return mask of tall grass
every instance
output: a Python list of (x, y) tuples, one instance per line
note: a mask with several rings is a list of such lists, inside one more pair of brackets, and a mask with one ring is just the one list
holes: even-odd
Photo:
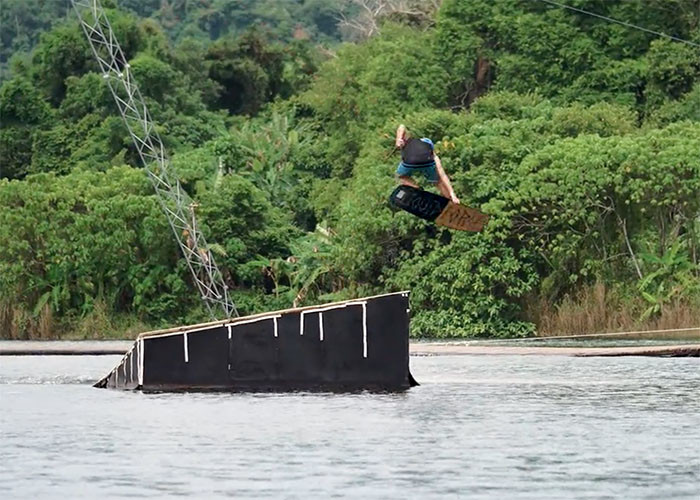
[(27, 310), (22, 307), (5, 300), (0, 300), (0, 337), (6, 339), (29, 339), (28, 332), (32, 330), (32, 319)]
[[(648, 330), (659, 330), (700, 327), (700, 297), (697, 301), (673, 302), (664, 306), (660, 315), (642, 320), (642, 314), (648, 305), (641, 298), (624, 296), (600, 283), (580, 289), (578, 293), (566, 297), (556, 304), (542, 297), (531, 298), (525, 305), (525, 319), (535, 323), (538, 335), (543, 336)], [(47, 304), (36, 316), (20, 305), (0, 300), (0, 339), (46, 340), (55, 339), (132, 339), (142, 332), (170, 325), (148, 323), (133, 314), (124, 313), (112, 314), (103, 303), (98, 301), (91, 312), (83, 316), (57, 319)], [(671, 335), (654, 335), (654, 337), (700, 337), (700, 332), (696, 330), (685, 334)]]
[(63, 333), (62, 338), (74, 340), (90, 339), (94, 340), (103, 339), (133, 339), (140, 333), (153, 329), (153, 325), (148, 324), (132, 314), (116, 314), (110, 313), (104, 303), (97, 301), (90, 313), (72, 322), (68, 326)]
[(135, 315), (126, 313), (116, 314), (109, 312), (107, 307), (101, 302), (96, 302), (91, 312), (82, 316), (62, 318), (57, 320), (49, 306), (45, 305), (37, 314), (33, 314), (25, 308), (20, 305), (7, 301), (0, 300), (0, 339), (20, 340), (89, 339), (128, 339), (135, 338), (139, 333), (153, 329), (157, 326), (143, 321)]
[[(545, 298), (540, 297), (528, 302), (525, 309), (527, 318), (536, 324), (538, 336), (577, 334), (590, 334), (594, 333), (691, 328), (700, 326), (700, 300), (677, 301), (666, 304), (658, 315), (642, 319), (643, 313), (648, 305), (641, 297), (624, 297), (599, 282), (593, 285), (582, 288), (575, 294), (566, 296), (558, 303), (554, 304)], [(700, 336), (700, 332), (696, 331), (695, 336)]]

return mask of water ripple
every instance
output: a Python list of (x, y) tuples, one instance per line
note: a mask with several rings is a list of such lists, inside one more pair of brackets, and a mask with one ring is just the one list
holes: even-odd
[(89, 384), (106, 373), (119, 357), (5, 357), (0, 360), (0, 478), (4, 498), (103, 497), (169, 498), (173, 496), (259, 498), (441, 498), (508, 499), (700, 498), (700, 359), (519, 357), (515, 356), (444, 356), (412, 358), (412, 371), (422, 385), (402, 394), (334, 394), (312, 393), (273, 394), (177, 393), (146, 394), (93, 389)]

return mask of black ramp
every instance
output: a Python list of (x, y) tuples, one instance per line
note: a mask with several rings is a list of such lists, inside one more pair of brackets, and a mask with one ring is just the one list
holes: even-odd
[(319, 381), (319, 373), (322, 368), (322, 346), (319, 340), (319, 331), (317, 315), (304, 313), (304, 331), (302, 336), (300, 332), (300, 325), (301, 311), (283, 315), (279, 324), (279, 377), (290, 387), (316, 385)]
[(275, 323), (278, 319), (270, 318), (254, 322), (231, 326), (230, 359), (231, 366), (230, 371), (230, 379), (234, 382), (234, 386), (254, 381), (259, 382), (276, 382), (278, 372), (278, 337), (274, 337)]
[(366, 376), (368, 381), (375, 380), (390, 385), (397, 385), (408, 384), (409, 349), (407, 332), (409, 317), (407, 313), (409, 306), (408, 297), (401, 297), (402, 301), (395, 296), (386, 296), (367, 302), (367, 322), (368, 326), (367, 341), (368, 356), (366, 366)]
[(346, 384), (367, 380), (366, 360), (363, 356), (362, 313), (362, 305), (349, 305), (342, 308), (331, 309), (322, 313), (323, 317), (324, 335), (323, 346), (325, 354), (324, 363), (321, 375), (324, 381)]
[(284, 310), (267, 314), (194, 326), (189, 332), (179, 329), (165, 330), (143, 335), (119, 363), (97, 386), (130, 389), (137, 389), (140, 373), (143, 379), (142, 390), (181, 390), (282, 391), (289, 390), (361, 390), (365, 389), (402, 390), (409, 388), (412, 383), (409, 371), (408, 342), (408, 292), (398, 292), (319, 306)]
[[(192, 332), (187, 334), (187, 347), (185, 351), (184, 333), (144, 339), (144, 385), (151, 387), (175, 388), (180, 387), (196, 388), (201, 387), (225, 387), (228, 383), (228, 331), (226, 327), (220, 326), (209, 330)], [(187, 360), (184, 356), (187, 351)]]
[(184, 383), (184, 376), (185, 364), (183, 350), (183, 338), (181, 334), (177, 334), (162, 337), (146, 338), (143, 341), (144, 351), (143, 355), (144, 359), (144, 386), (150, 386), (172, 385), (177, 381)]

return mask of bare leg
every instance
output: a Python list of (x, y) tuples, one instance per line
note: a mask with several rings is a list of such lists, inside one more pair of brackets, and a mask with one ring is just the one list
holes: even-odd
[(420, 189), (420, 186), (414, 182), (412, 178), (407, 176), (399, 176), (401, 175), (397, 176), (399, 181), (402, 185), (404, 185), (416, 188), (416, 189)]

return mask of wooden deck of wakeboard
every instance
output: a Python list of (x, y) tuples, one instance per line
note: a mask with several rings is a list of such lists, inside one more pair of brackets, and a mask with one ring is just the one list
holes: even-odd
[(442, 196), (408, 186), (400, 185), (392, 192), (389, 203), (420, 218), (434, 222), (438, 225), (458, 230), (469, 231), (481, 231), (488, 221), (488, 216), (472, 208), (460, 204), (456, 204)]

